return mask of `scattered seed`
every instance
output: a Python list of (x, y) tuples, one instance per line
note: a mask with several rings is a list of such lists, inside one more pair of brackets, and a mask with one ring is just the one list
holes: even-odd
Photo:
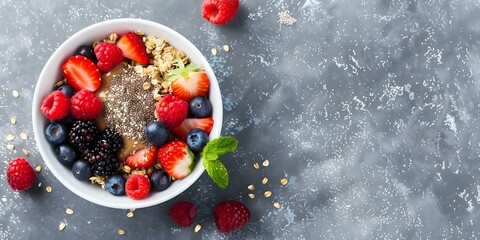
[(52, 187), (51, 186), (47, 186), (46, 189), (47, 192), (50, 193), (52, 192)]
[(23, 140), (27, 140), (28, 139), (28, 135), (27, 134), (22, 132), (22, 133), (19, 134), (20, 138)]
[(215, 56), (217, 55), (217, 49), (216, 48), (212, 48), (211, 51), (212, 55)]
[(74, 213), (73, 209), (69, 208), (66, 208), (66, 212), (68, 215), (72, 215)]
[(25, 149), (22, 149), (23, 153), (27, 156), (29, 156), (29, 152)]
[(12, 152), (15, 148), (15, 146), (10, 144), (6, 146), (8, 150), (12, 150)]
[(255, 188), (256, 187), (252, 184), (251, 183), (248, 187), (249, 190), (254, 190)]
[(266, 177), (265, 176), (262, 180), (262, 184), (264, 184), (264, 185), (268, 182), (268, 178)]
[(131, 212), (128, 212), (126, 216), (129, 218), (132, 218), (134, 216), (134, 212), (130, 211)]
[(42, 170), (42, 166), (38, 165), (40, 166), (38, 166), (35, 168), (35, 172), (40, 173)]
[(251, 193), (247, 195), (252, 199), (256, 198), (255, 197), (255, 195)]
[(269, 160), (264, 160), (262, 164), (264, 167), (270, 166), (269, 165)]
[(40, 187), (42, 186), (42, 183), (40, 181), (37, 186)]
[(197, 224), (194, 229), (195, 234), (196, 233), (200, 231), (201, 227), (201, 225), (199, 224)]
[(230, 49), (228, 45), (223, 45), (223, 49), (225, 52), (229, 52)]
[(63, 231), (65, 229), (66, 225), (64, 222), (61, 222), (59, 225), (58, 229), (60, 230), (58, 231)]
[(273, 204), (275, 208), (280, 209), (281, 206), (280, 205), (278, 202), (274, 202)]
[(64, 83), (63, 79), (62, 81), (58, 81), (55, 85), (57, 87), (58, 87), (64, 84)]
[(18, 98), (19, 96), (19, 95), (18, 91), (14, 90), (13, 91), (12, 93), (15, 98)]
[(15, 125), (17, 121), (16, 117), (14, 116), (15, 117), (11, 117), (10, 120), (12, 125)]
[(267, 198), (271, 196), (272, 194), (272, 192), (270, 191), (266, 191), (265, 193), (264, 191), (264, 196)]
[(258, 163), (254, 163), (253, 166), (255, 169), (259, 169), (259, 164)]
[(9, 141), (13, 141), (15, 139), (15, 135), (11, 134), (10, 134), (6, 136), (6, 140)]
[(282, 178), (280, 181), (281, 185), (285, 186), (286, 185), (288, 184), (288, 179), (286, 178)]
[(125, 233), (125, 231), (121, 229), (120, 229), (117, 231), (118, 235), (124, 235)]

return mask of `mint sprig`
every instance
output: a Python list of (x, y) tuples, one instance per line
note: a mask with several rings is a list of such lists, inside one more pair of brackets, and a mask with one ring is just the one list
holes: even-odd
[(229, 152), (234, 152), (238, 145), (238, 141), (233, 137), (219, 137), (208, 142), (204, 148), (201, 154), (203, 158), (203, 165), (207, 171), (208, 174), (219, 187), (224, 189), (228, 186), (229, 178), (228, 172), (226, 168), (223, 163), (219, 160), (219, 156)]

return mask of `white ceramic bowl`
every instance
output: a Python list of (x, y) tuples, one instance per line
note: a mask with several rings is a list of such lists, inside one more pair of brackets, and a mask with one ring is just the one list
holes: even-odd
[(214, 125), (210, 135), (210, 139), (218, 137), (221, 131), (223, 112), (221, 95), (217, 80), (208, 62), (199, 50), (187, 39), (173, 30), (163, 25), (151, 21), (136, 19), (115, 19), (94, 24), (78, 32), (66, 40), (53, 54), (47, 62), (40, 75), (36, 86), (33, 100), (32, 113), (33, 127), (36, 141), (42, 157), (48, 167), (58, 180), (67, 188), (79, 196), (91, 202), (108, 207), (122, 209), (140, 208), (152, 206), (166, 201), (178, 195), (194, 183), (205, 170), (202, 164), (203, 158), (198, 162), (192, 172), (185, 179), (174, 181), (169, 188), (161, 192), (151, 191), (149, 196), (141, 200), (134, 200), (126, 196), (115, 196), (102, 189), (99, 185), (93, 185), (86, 181), (79, 181), (73, 176), (71, 169), (60, 164), (55, 157), (53, 148), (47, 141), (43, 131), (50, 121), (40, 111), (42, 100), (54, 89), (54, 84), (62, 79), (61, 70), (61, 65), (68, 57), (73, 55), (76, 49), (82, 45), (88, 45), (97, 40), (102, 39), (114, 32), (121, 34), (131, 31), (140, 30), (144, 32), (167, 40), (172, 46), (185, 52), (192, 62), (200, 65), (205, 69), (210, 81), (209, 98), (212, 104)]

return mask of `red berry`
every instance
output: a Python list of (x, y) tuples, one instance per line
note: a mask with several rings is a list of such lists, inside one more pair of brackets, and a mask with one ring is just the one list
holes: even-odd
[(122, 62), (124, 57), (121, 49), (114, 44), (112, 43), (106, 42), (102, 42), (98, 44), (97, 44), (94, 49), (95, 54), (98, 60), (97, 65), (98, 69), (103, 72), (107, 72), (109, 71)]
[(7, 179), (10, 186), (13, 190), (19, 191), (28, 189), (34, 185), (36, 178), (35, 173), (33, 169), (29, 163), (23, 158), (18, 157), (13, 159), (8, 165), (7, 170)]
[(231, 200), (229, 201), (225, 201), (217, 204), (214, 210), (215, 225), (217, 226), (218, 230), (224, 233), (234, 230), (243, 226), (248, 222), (250, 217), (250, 213), (248, 209), (245, 205), (241, 203), (236, 201)]
[(186, 101), (176, 97), (171, 94), (168, 94), (161, 98), (159, 102), (156, 106), (156, 111), (158, 119), (165, 124), (168, 128), (172, 129), (177, 127), (186, 119), (188, 111), (188, 104)]
[(41, 109), (44, 115), (48, 118), (54, 120), (58, 120), (63, 118), (68, 115), (70, 108), (70, 99), (62, 92), (58, 90), (51, 92), (43, 101), (42, 104)]
[(181, 202), (174, 203), (171, 207), (170, 212), (170, 216), (174, 222), (181, 226), (182, 227), (189, 227), (193, 222), (197, 214), (197, 208), (193, 203), (185, 201), (179, 201)]
[(202, 13), (204, 18), (210, 22), (217, 24), (224, 24), (232, 20), (236, 14), (238, 10), (239, 6), (239, 0), (205, 0), (202, 5)]
[(127, 195), (131, 198), (136, 200), (145, 198), (149, 194), (150, 190), (150, 185), (149, 181), (145, 176), (141, 175), (131, 175), (127, 180), (126, 182), (125, 189)]
[(80, 55), (76, 55), (72, 56), (65, 61), (61, 68), (67, 84), (71, 85), (76, 91), (81, 91), (79, 90), (86, 89), (91, 91), (95, 91), (102, 85), (101, 74), (99, 71), (97, 66), (89, 59)]
[(88, 90), (81, 90), (74, 95), (71, 99), (71, 114), (74, 118), (82, 120), (93, 120), (97, 118), (100, 114), (102, 109), (102, 104), (96, 95), (92, 92)]
[(159, 148), (158, 152), (157, 161), (168, 174), (169, 175), (177, 180), (185, 178), (187, 175), (191, 173), (194, 166), (194, 162), (195, 156), (188, 147), (186, 143), (181, 141), (173, 141), (166, 144)]
[(119, 39), (117, 43), (117, 46), (122, 50), (124, 57), (128, 58), (137, 62), (143, 65), (147, 65), (149, 63), (150, 59), (150, 58), (146, 50), (145, 44), (144, 43), (140, 37), (136, 34), (132, 32), (128, 32)]

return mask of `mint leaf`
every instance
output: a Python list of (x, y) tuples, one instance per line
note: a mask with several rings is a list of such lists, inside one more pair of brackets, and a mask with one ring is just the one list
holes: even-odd
[(222, 155), (228, 152), (232, 152), (236, 149), (238, 145), (238, 141), (233, 137), (221, 137), (214, 139), (207, 143), (202, 152), (202, 157), (204, 157), (210, 154)]
[(212, 160), (205, 160), (204, 158), (203, 164), (209, 175), (213, 180), (219, 187), (224, 189), (228, 186), (229, 178), (228, 172), (226, 168), (223, 163), (221, 163), (218, 159)]

